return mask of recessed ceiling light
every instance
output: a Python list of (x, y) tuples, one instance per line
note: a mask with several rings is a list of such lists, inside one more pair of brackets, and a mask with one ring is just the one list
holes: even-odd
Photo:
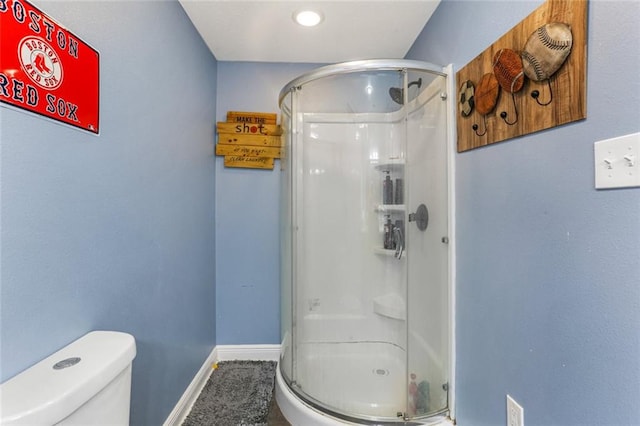
[(323, 17), (321, 13), (314, 11), (308, 10), (300, 11), (293, 14), (294, 21), (303, 26), (311, 27), (318, 25), (322, 21)]

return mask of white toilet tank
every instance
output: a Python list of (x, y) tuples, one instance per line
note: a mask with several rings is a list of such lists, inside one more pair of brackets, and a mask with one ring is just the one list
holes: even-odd
[(63, 425), (129, 425), (129, 417), (131, 386), (131, 369), (132, 361), (136, 354), (135, 339), (129, 334), (110, 331), (92, 331), (47, 358), (0, 385), (0, 425), (25, 425), (40, 426)]

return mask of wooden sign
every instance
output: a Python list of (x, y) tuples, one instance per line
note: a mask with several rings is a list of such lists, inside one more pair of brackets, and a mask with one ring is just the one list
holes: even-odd
[(217, 129), (218, 133), (236, 134), (240, 134), (270, 136), (278, 136), (282, 134), (281, 129), (279, 125), (271, 124), (238, 123), (218, 122), (217, 125)]
[(243, 123), (266, 124), (277, 124), (277, 114), (273, 113), (245, 112), (229, 111), (227, 114), (227, 122), (232, 123)]
[(253, 112), (241, 112), (229, 111), (227, 115), (227, 122), (218, 122), (216, 127), (218, 134), (218, 143), (216, 147), (216, 155), (224, 156), (224, 167), (233, 167), (259, 169), (274, 169), (274, 159), (281, 157), (281, 129), (277, 122), (277, 114)]
[(268, 146), (277, 147), (281, 146), (281, 140), (280, 136), (260, 136), (236, 134), (219, 133), (218, 143), (223, 144), (257, 146)]
[[(548, 0), (459, 71), (456, 75), (458, 94), (457, 125), (458, 153), (586, 118), (587, 62), (587, 0)], [(485, 75), (494, 72), (494, 63), (502, 50), (511, 49), (521, 56), (529, 39), (544, 26), (553, 23), (561, 23), (570, 26), (572, 38), (571, 50), (562, 66), (549, 78), (539, 81), (526, 78), (522, 87), (518, 90), (512, 85), (513, 93), (502, 88), (495, 103), (488, 112), (481, 108), (483, 99), (477, 99), (474, 106), (469, 104), (469, 82), (474, 83), (477, 97), (479, 84)], [(547, 44), (554, 41), (545, 36), (543, 41)], [(486, 94), (486, 90), (480, 90), (480, 97)]]
[(274, 165), (274, 159), (265, 157), (253, 157), (231, 156), (225, 156), (224, 161), (225, 167), (247, 168), (262, 169), (273, 169)]
[(262, 157), (277, 158), (281, 158), (281, 148), (277, 147), (265, 147), (243, 146), (238, 146), (222, 144), (218, 144), (216, 147), (216, 155), (223, 156), (229, 156)]

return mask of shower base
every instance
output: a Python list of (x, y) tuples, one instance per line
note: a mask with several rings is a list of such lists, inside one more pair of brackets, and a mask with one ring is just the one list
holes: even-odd
[(349, 413), (356, 416), (396, 417), (406, 404), (404, 399), (406, 382), (404, 375), (405, 352), (402, 348), (383, 342), (358, 342), (356, 343), (304, 343), (300, 345), (298, 354), (297, 385), (308, 396), (340, 412)]
[[(320, 401), (334, 411), (351, 417), (367, 419), (386, 419), (397, 424), (397, 414), (402, 412), (406, 404), (404, 400), (406, 381), (404, 374), (405, 351), (400, 347), (383, 342), (359, 342), (355, 343), (304, 343), (299, 346), (297, 378), (296, 391), (305, 393), (311, 400)], [(278, 367), (276, 389), (276, 398), (283, 413), (294, 426), (325, 426), (367, 424), (367, 422), (357, 423), (349, 422), (332, 416), (298, 397), (286, 384)], [(404, 424), (447, 425), (446, 417), (441, 416), (429, 418), (426, 422), (409, 422)]]

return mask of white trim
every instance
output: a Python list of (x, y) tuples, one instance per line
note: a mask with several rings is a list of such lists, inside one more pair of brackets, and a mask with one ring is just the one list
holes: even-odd
[(220, 345), (216, 346), (218, 357), (216, 361), (241, 360), (279, 361), (281, 344), (263, 344), (261, 345)]
[(163, 425), (164, 426), (180, 426), (191, 410), (193, 405), (206, 383), (212, 371), (213, 371), (212, 366), (218, 358), (217, 348), (215, 346), (214, 348), (205, 361), (196, 375), (193, 379), (176, 405), (167, 418)]
[(163, 426), (180, 426), (191, 410), (200, 393), (204, 387), (212, 371), (212, 366), (219, 361), (242, 360), (279, 361), (280, 352), (280, 344), (264, 344), (262, 345), (219, 345), (214, 348), (203, 364), (198, 372), (189, 385), (180, 399), (163, 424)]

